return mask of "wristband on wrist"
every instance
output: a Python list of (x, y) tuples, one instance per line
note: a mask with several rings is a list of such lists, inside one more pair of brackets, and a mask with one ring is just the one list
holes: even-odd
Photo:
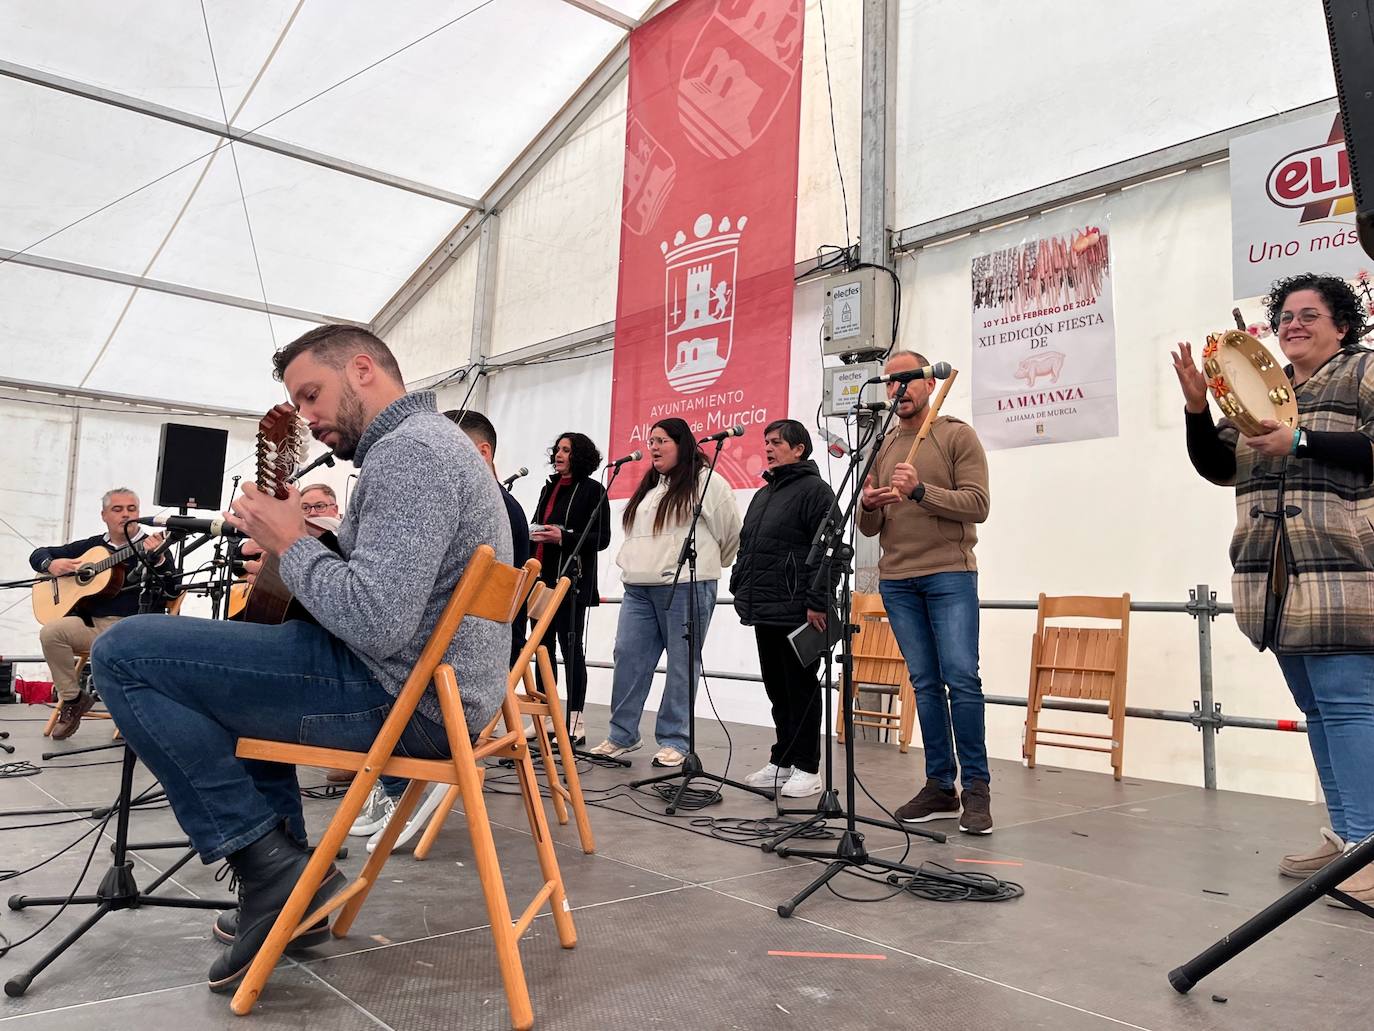
[(1295, 456), (1297, 455), (1302, 433), (1301, 429), (1295, 427), (1293, 431), (1293, 437), (1290, 454)]
[(919, 503), (923, 498), (926, 492), (926, 485), (919, 482), (908, 496), (910, 500)]

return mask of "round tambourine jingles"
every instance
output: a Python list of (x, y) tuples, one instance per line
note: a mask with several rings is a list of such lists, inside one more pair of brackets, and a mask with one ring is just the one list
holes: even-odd
[(1255, 337), (1245, 331), (1232, 330), (1209, 335), (1202, 351), (1202, 366), (1209, 390), (1222, 414), (1230, 420), (1245, 437), (1256, 437), (1271, 432), (1260, 424), (1265, 420), (1272, 420), (1290, 429), (1297, 427), (1299, 413), (1292, 385), (1283, 370), (1266, 347)]

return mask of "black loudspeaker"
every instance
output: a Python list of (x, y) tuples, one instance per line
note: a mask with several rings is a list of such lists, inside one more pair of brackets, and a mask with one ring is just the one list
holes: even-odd
[(159, 507), (207, 509), (220, 509), (228, 430), (164, 422), (161, 431), (154, 503)]
[(1367, 254), (1374, 258), (1374, 0), (1323, 0), (1356, 211), (1356, 225), (1361, 245)]

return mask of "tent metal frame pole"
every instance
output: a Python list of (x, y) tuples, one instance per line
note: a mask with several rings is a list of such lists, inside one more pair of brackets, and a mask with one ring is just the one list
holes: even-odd
[(25, 400), (12, 394), (36, 393), (57, 397), (66, 397), (128, 407), (153, 409), (143, 414), (193, 416), (216, 418), (247, 419), (258, 422), (263, 412), (246, 409), (187, 403), (80, 387), (0, 376), (0, 390), (13, 393), (0, 393), (0, 400), (21, 401)]
[(629, 31), (638, 27), (640, 22), (630, 16), (623, 13), (598, 0), (561, 0), (566, 4)]
[(221, 305), (305, 321), (323, 324), (340, 323), (366, 328), (368, 323), (327, 314), (264, 302), (260, 299), (254, 299), (225, 294), (200, 288), (23, 252), (0, 248), (0, 264), (10, 263), (21, 266), (70, 275)]
[(491, 348), (497, 276), (497, 253), (500, 235), (500, 217), (490, 212), (484, 219), (480, 230), (474, 288), (472, 332), (469, 353), (469, 366), (475, 366), (477, 379), (472, 389), (469, 408), (479, 411), (486, 411), (488, 395), (486, 360)]
[(0, 60), (0, 75), (9, 78), (118, 108), (228, 140), (378, 184), (456, 206), (470, 208), (479, 206), (477, 199), (316, 151), (254, 132), (237, 129), (205, 117), (8, 61)]
[(75, 514), (75, 495), (80, 454), (80, 441), (82, 429), (82, 410), (78, 408), (72, 412), (71, 429), (71, 438), (68, 451), (68, 466), (65, 487), (62, 540), (71, 540)]
[(1335, 98), (1316, 102), (1173, 145), (1036, 188), (902, 229), (896, 234), (895, 249), (899, 255), (1038, 215), (1047, 211), (1229, 159), (1229, 147), (1233, 138), (1322, 115), (1335, 116), (1338, 110)]

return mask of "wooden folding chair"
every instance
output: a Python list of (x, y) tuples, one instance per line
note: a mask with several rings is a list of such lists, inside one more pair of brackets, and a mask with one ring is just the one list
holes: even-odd
[[(337, 909), (333, 935), (345, 937), (428, 783), (458, 784), (514, 1028), (527, 1029), (533, 1025), (533, 1013), (518, 947), (519, 939), (545, 904), (549, 905), (561, 946), (573, 948), (576, 934), (513, 693), (508, 686), (498, 718), (505, 720), (506, 732), (476, 743), (469, 731), (454, 670), (440, 662), (461, 621), (468, 616), (511, 624), (537, 579), (539, 564), (531, 559), (521, 571), (495, 562), (493, 550), (484, 544), (476, 550), (370, 750), (364, 753), (248, 738), (239, 739), (236, 755), (245, 758), (356, 771), (356, 775), (266, 941), (252, 963), (231, 1004), (237, 1014), (250, 1012), (289, 940)], [(513, 759), (545, 882), (517, 920), (513, 920), (481, 788), (480, 764), (489, 757)], [(309, 913), (305, 911), (377, 780), (383, 773), (412, 779), (376, 847), (356, 879), (324, 905)], [(430, 682), (435, 686), (451, 751), (449, 760), (420, 760), (393, 756), (394, 748)]]
[[(1122, 780), (1130, 608), (1130, 594), (1113, 597), (1066, 596), (1051, 597), (1039, 594), (1036, 631), (1032, 638), (1028, 706), (1022, 753), (1031, 769), (1035, 766), (1037, 744), (1109, 753), (1115, 780)], [(1044, 699), (1049, 697), (1106, 700), (1111, 724), (1110, 734), (1045, 728), (1038, 725)], [(1046, 626), (1046, 620), (1066, 617), (1092, 618), (1118, 621), (1119, 627)], [(1075, 737), (1109, 742), (1104, 746), (1042, 739), (1042, 735)]]
[[(853, 682), (849, 688), (855, 704), (853, 726), (870, 727), (889, 732), (896, 730), (900, 753), (907, 753), (914, 729), (915, 699), (906, 662), (901, 653), (880, 596), (876, 594), (853, 594), (851, 612), (860, 629), (853, 639)], [(875, 690), (880, 694), (896, 695), (897, 711), (858, 708), (860, 690)], [(843, 710), (836, 714), (836, 738), (843, 743)]]
[[(576, 767), (576, 760), (556, 689), (547, 693), (539, 691), (531, 663), (532, 659), (538, 662), (542, 683), (553, 684), (551, 657), (542, 642), (572, 584), (567, 577), (562, 577), (552, 589), (542, 582), (535, 586), (528, 603), (528, 614), (535, 622), (525, 645), (512, 668), (509, 685), (514, 690), (519, 713), (533, 718), (541, 760), (555, 814), (561, 826), (568, 823), (568, 805), (572, 807), (584, 853), (595, 853), (594, 839)], [(416, 859), (424, 860), (458, 797), (458, 788), (451, 787), (426, 829), (414, 853)], [(568, 757), (561, 764), (555, 760), (545, 721), (545, 717), (552, 723), (560, 757)]]
[[(82, 672), (89, 663), (89, 651), (78, 651), (74, 649), (73, 653), (75, 657), (75, 675), (79, 685)], [(42, 737), (50, 737), (55, 726), (61, 709), (61, 704), (59, 700), (53, 707), (42, 733)], [(82, 719), (112, 720), (112, 718), (108, 712), (100, 711), (90, 711)], [(119, 738), (119, 731), (115, 727), (114, 734), (115, 739)]]

